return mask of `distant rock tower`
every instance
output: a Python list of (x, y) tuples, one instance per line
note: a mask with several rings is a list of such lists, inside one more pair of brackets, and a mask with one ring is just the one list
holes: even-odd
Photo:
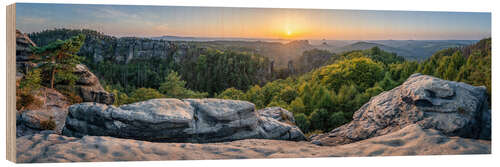
[(291, 75), (295, 74), (295, 70), (293, 64), (293, 60), (289, 60), (288, 63), (288, 71), (290, 75)]
[(271, 60), (269, 67), (268, 74), (269, 72), (270, 76), (273, 76), (274, 72), (274, 60)]

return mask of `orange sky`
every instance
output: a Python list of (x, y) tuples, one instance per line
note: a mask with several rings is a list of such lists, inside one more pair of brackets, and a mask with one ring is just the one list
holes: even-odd
[(88, 5), (54, 4), (22, 4), (17, 4), (17, 27), (25, 32), (35, 32), (55, 28), (80, 28), (93, 29), (108, 34), (118, 36), (144, 36), (148, 37), (168, 35), (175, 36), (214, 37), (274, 38), (299, 39), (359, 40), (396, 39), (479, 39), (491, 36), (491, 13), (437, 12), (391, 11), (332, 10), (248, 8), (189, 7), (155, 6)]

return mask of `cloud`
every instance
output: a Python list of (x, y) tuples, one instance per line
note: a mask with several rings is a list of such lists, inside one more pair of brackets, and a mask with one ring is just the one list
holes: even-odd
[(167, 32), (165, 31), (169, 30), (169, 26), (166, 24), (159, 24), (161, 25), (157, 25), (153, 26), (152, 30), (155, 32), (161, 32), (159, 33), (163, 32)]
[[(118, 19), (138, 19), (141, 17), (135, 13), (128, 13), (124, 11), (118, 10), (120, 9), (115, 9), (111, 7), (107, 6), (102, 6), (104, 7), (96, 7), (90, 8), (94, 10), (95, 11), (91, 12), (92, 16), (96, 18)], [(90, 12), (88, 11), (80, 11), (83, 12)]]
[(22, 17), (18, 20), (16, 20), (22, 24), (46, 24), (48, 21), (48, 19), (39, 17)]

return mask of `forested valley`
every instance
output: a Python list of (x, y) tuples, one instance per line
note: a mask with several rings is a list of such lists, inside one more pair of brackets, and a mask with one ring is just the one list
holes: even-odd
[[(30, 38), (41, 47), (36, 51), (42, 53), (57, 45), (61, 45), (56, 39), (73, 39), (86, 44), (77, 43), (78, 58), (73, 59), (86, 65), (98, 76), (101, 83), (107, 91), (113, 93), (115, 97), (114, 105), (121, 105), (154, 98), (218, 98), (251, 101), (259, 109), (267, 107), (278, 106), (293, 112), (297, 125), (304, 132), (310, 135), (331, 130), (352, 120), (353, 113), (374, 96), (398, 86), (414, 73), (432, 75), (443, 79), (462, 82), (477, 86), (485, 86), (491, 95), (491, 38), (484, 39), (471, 46), (443, 49), (424, 61), (411, 61), (395, 54), (384, 51), (377, 47), (369, 49), (335, 53), (318, 49), (311, 49), (303, 52), (295, 64), (288, 62), (291, 67), (274, 70), (273, 59), (258, 54), (250, 49), (221, 49), (217, 47), (201, 47), (199, 43), (181, 42), (133, 38), (118, 38), (107, 36), (91, 30), (54, 30), (30, 34)], [(32, 80), (24, 81), (25, 85), (39, 84), (41, 75), (47, 75), (42, 71), (31, 71), (26, 78)], [(61, 81), (72, 82), (72, 75), (60, 75)]]

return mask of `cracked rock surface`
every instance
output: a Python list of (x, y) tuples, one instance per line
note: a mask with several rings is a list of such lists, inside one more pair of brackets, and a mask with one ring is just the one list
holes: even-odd
[[(166, 98), (164, 99), (154, 99), (116, 107), (109, 105), (94, 103), (86, 103), (76, 104), (69, 107), (69, 113), (66, 120), (66, 124), (63, 130), (63, 135), (76, 137), (91, 136), (108, 136), (131, 139), (160, 142), (189, 142), (200, 143), (230, 141), (245, 139), (268, 139), (291, 140), (297, 141), (306, 139), (298, 127), (294, 125), (293, 115), (289, 112), (281, 108), (272, 108), (256, 111), (254, 104), (245, 101), (233, 100), (211, 99), (187, 99), (183, 100)], [(280, 115), (287, 117), (276, 116), (276, 113), (284, 113)]]
[(39, 134), (23, 136), (17, 139), (17, 162), (25, 163), (38, 162), (71, 162), (122, 161), (157, 160), (190, 160), (213, 159), (236, 159), (259, 158), (292, 158), (315, 157), (362, 156), (385, 156), (416, 155), (471, 154), (491, 154), (491, 141), (453, 137), (449, 137), (434, 129), (423, 129), (419, 125), (413, 124), (392, 133), (349, 144), (336, 146), (319, 146), (306, 141), (291, 141), (260, 139), (249, 139), (225, 142), (199, 144), (195, 143), (158, 143), (139, 140), (125, 139), (103, 136), (86, 136), (82, 138), (68, 137), (55, 134)]
[(430, 128), (440, 131), (445, 135), (491, 140), (491, 112), (489, 108), (487, 91), (485, 87), (477, 87), (463, 83), (444, 80), (430, 76), (419, 74), (412, 74), (402, 85), (371, 98), (369, 102), (365, 104), (353, 114), (353, 121), (337, 128), (328, 133), (317, 135), (312, 137), (312, 143), (320, 145), (336, 145), (345, 144), (367, 139), (373, 137), (387, 134), (398, 130), (410, 125), (417, 124), (426, 129)]

